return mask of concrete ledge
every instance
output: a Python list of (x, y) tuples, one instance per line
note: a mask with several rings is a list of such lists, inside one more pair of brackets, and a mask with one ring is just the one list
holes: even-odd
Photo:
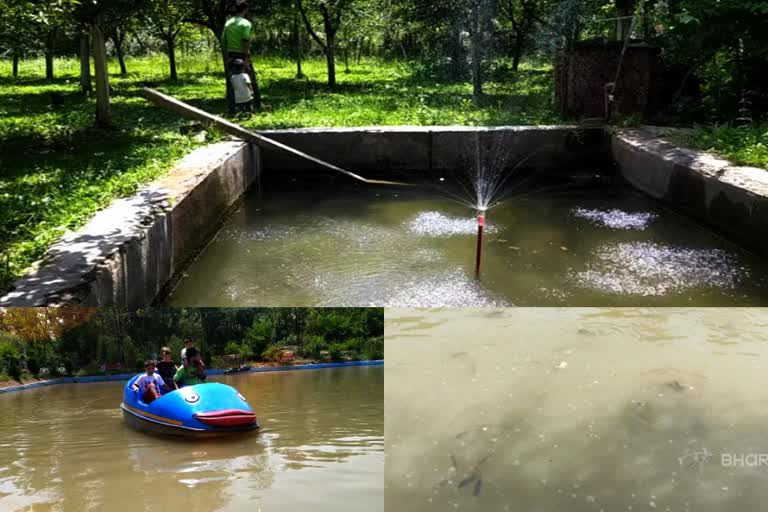
[(89, 223), (77, 232), (67, 234), (50, 248), (45, 258), (15, 284), (13, 291), (0, 299), (0, 306), (59, 306), (63, 305), (140, 307), (153, 303), (215, 232), (233, 204), (241, 197), (259, 173), (260, 165), (258, 149), (238, 141), (217, 143), (194, 151), (185, 157), (168, 175), (149, 184), (132, 197), (116, 200), (107, 208), (97, 213)]
[[(131, 379), (137, 373), (103, 376), (71, 377), (65, 377), (53, 379), (32, 383), (0, 388), (0, 394), (59, 384), (88, 383), (115, 381), (126, 381)], [(258, 373), (284, 371), (303, 370), (311, 370), (342, 367), (365, 366), (383, 366), (385, 360), (364, 360), (357, 361), (330, 363), (323, 363), (275, 367), (266, 367), (254, 368), (245, 372), (237, 372), (236, 374)], [(219, 375), (226, 374), (224, 370), (211, 369), (206, 372), (209, 375)]]
[[(470, 160), (474, 163), (477, 142), (481, 143), (486, 159), (498, 161), (502, 157), (506, 168), (515, 167), (523, 158), (525, 166), (542, 170), (561, 172), (576, 169), (609, 169), (611, 164), (608, 142), (603, 127), (553, 126), (457, 127), (429, 127), (395, 126), (391, 127), (327, 128), (273, 130), (259, 132), (264, 135), (350, 170), (364, 173), (366, 177), (379, 178), (400, 174), (453, 172), (463, 170)], [(291, 172), (314, 171), (320, 168), (309, 169), (307, 162), (293, 155), (267, 148), (263, 150), (264, 169)]]
[(694, 150), (680, 148), (662, 139), (665, 132), (649, 127), (640, 129), (618, 130), (611, 135), (611, 151), (622, 175), (631, 185), (648, 194), (667, 203), (673, 208), (707, 223), (713, 226), (736, 242), (768, 256), (768, 237), (759, 235), (768, 232), (768, 170), (735, 166), (726, 160), (710, 154)]

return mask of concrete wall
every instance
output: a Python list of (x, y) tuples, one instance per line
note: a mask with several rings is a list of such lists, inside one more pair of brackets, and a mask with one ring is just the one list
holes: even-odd
[[(425, 174), (436, 175), (440, 173), (462, 171), (477, 154), (476, 143), (480, 143), (485, 159), (503, 163), (503, 167), (510, 168), (523, 161), (521, 165), (543, 171), (604, 170), (611, 168), (609, 144), (603, 129), (565, 126), (509, 127), (398, 127), (296, 129), (259, 132), (264, 135), (369, 178), (395, 178), (409, 176), (415, 179)], [(266, 177), (275, 172), (298, 173), (326, 173), (331, 172), (293, 155), (267, 147), (262, 153)]]
[(669, 204), (672, 208), (710, 224), (737, 243), (764, 255), (768, 254), (768, 170), (734, 166), (727, 161), (703, 152), (679, 148), (664, 140), (665, 131), (648, 127), (643, 129), (621, 130), (613, 133), (611, 137), (611, 150), (621, 173), (630, 184), (642, 191)]
[(260, 158), (258, 149), (238, 141), (217, 143), (194, 151), (185, 157), (168, 175), (149, 184), (132, 197), (116, 200), (107, 208), (97, 213), (91, 221), (77, 232), (68, 234), (50, 248), (45, 258), (15, 284), (14, 290), (0, 299), (0, 306), (57, 306), (64, 305), (140, 307), (151, 304), (162, 294), (195, 255), (216, 232), (229, 210), (249, 187), (260, 171)]

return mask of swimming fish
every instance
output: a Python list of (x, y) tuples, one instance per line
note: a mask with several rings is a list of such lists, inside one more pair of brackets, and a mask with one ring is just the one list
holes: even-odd
[(473, 491), (473, 496), (477, 497), (480, 493), (482, 485), (482, 479), (478, 478), (475, 484)]
[(676, 380), (673, 380), (666, 383), (667, 386), (678, 392), (684, 392), (686, 388), (682, 385)]
[[(482, 487), (482, 478), (479, 471), (482, 464), (486, 462), (493, 454), (489, 453), (477, 462), (471, 472), (457, 484), (457, 489), (461, 489), (470, 485), (473, 484), (472, 489), (473, 496), (477, 497), (481, 493)], [(458, 471), (458, 465), (454, 455), (450, 454), (453, 471)], [(440, 484), (442, 485), (447, 482), (445, 480)]]

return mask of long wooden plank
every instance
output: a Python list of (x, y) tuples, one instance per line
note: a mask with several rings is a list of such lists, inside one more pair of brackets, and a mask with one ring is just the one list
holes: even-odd
[(153, 89), (144, 87), (144, 97), (156, 105), (176, 113), (186, 118), (215, 125), (224, 132), (251, 143), (261, 146), (271, 146), (293, 154), (329, 169), (343, 174), (367, 184), (407, 186), (411, 184), (392, 181), (368, 179), (330, 163), (274, 140), (246, 129), (239, 125), (218, 116), (213, 115)]

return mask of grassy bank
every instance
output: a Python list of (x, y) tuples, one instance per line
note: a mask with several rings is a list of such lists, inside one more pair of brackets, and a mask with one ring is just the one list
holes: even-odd
[(737, 128), (725, 126), (713, 126), (699, 127), (687, 134), (677, 134), (671, 137), (676, 143), (684, 146), (715, 153), (739, 165), (753, 166), (768, 169), (768, 122), (748, 127)]
[[(186, 122), (147, 103), (138, 95), (145, 81), (154, 83), (159, 89), (219, 115), (226, 110), (223, 81), (215, 55), (180, 58), (178, 82), (167, 81), (167, 60), (161, 56), (127, 60), (128, 76), (119, 77), (116, 63), (110, 63), (114, 130), (94, 130), (94, 100), (78, 93), (79, 63), (73, 59), (58, 59), (55, 63), (56, 81), (51, 84), (44, 81), (44, 61), (22, 61), (19, 80), (11, 78), (10, 61), (0, 61), (0, 209), (5, 213), (0, 219), (0, 291), (4, 290), (64, 232), (78, 228), (114, 198), (129, 195), (141, 185), (165, 173), (182, 155), (205, 142), (195, 138), (196, 133), (182, 134)], [(471, 99), (471, 83), (442, 83), (434, 79), (413, 76), (407, 64), (367, 60), (353, 66), (348, 75), (340, 65), (337, 90), (329, 91), (325, 85), (325, 61), (304, 62), (305, 79), (296, 80), (294, 62), (280, 59), (260, 59), (256, 63), (266, 110), (240, 122), (253, 129), (312, 126), (415, 125), (457, 124), (472, 125), (532, 124), (557, 121), (551, 109), (551, 72), (550, 68), (526, 66), (517, 74), (486, 84), (487, 98), (477, 106)]]

